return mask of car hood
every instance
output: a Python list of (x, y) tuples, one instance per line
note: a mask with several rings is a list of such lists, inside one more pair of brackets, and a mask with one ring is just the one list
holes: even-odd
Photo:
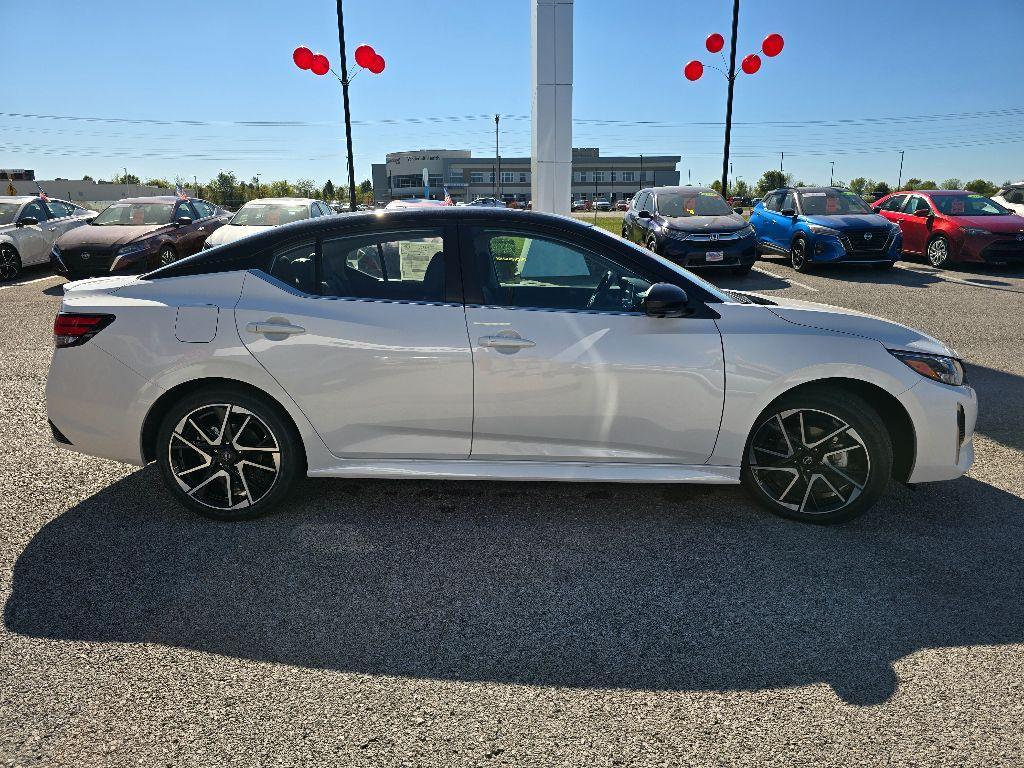
[(273, 228), (271, 225), (248, 225), (244, 226), (227, 224), (218, 228), (209, 236), (205, 242), (210, 246), (226, 244)]
[(61, 248), (78, 247), (110, 247), (123, 245), (159, 232), (171, 229), (170, 225), (112, 226), (104, 226), (84, 225), (68, 231), (59, 238), (57, 244)]
[(669, 229), (686, 232), (700, 232), (704, 231), (727, 232), (735, 231), (744, 228), (748, 222), (743, 217), (736, 214), (715, 216), (665, 217), (666, 224)]
[(1004, 233), (1017, 233), (1024, 232), (1024, 217), (1013, 215), (1004, 216), (962, 216), (948, 217), (958, 225), (981, 228), (991, 232)]
[(873, 339), (888, 348), (955, 357), (960, 357), (952, 348), (940, 341), (918, 330), (865, 313), (825, 304), (774, 297), (765, 297), (770, 303), (764, 307), (785, 321), (798, 325)]
[(891, 222), (879, 214), (846, 214), (844, 215), (823, 215), (803, 216), (802, 219), (810, 223), (818, 224), (825, 227), (838, 228), (887, 227)]

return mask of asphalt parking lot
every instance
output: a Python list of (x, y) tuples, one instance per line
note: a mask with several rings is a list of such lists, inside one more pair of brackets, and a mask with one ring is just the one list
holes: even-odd
[(165, 495), (154, 467), (140, 470), (59, 450), (50, 445), (43, 393), (62, 278), (29, 271), (21, 284), (0, 288), (0, 375), (5, 403), (0, 426), (0, 599), (4, 607), (0, 654), (0, 755), (5, 765), (579, 765), (1019, 765), (1024, 762), (1024, 299), (1024, 269), (937, 270), (915, 263), (887, 272), (853, 268), (799, 275), (781, 262), (767, 261), (747, 278), (709, 276), (726, 286), (842, 305), (912, 325), (951, 343), (964, 357), (981, 402), (975, 467), (961, 480), (909, 489), (895, 485), (866, 517), (845, 526), (819, 529), (775, 518), (749, 503), (739, 489), (717, 487), (353, 481), (308, 481), (282, 514), (243, 525), (216, 524), (188, 515)]

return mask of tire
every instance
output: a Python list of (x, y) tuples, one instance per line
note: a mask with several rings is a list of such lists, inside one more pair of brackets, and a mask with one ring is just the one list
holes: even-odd
[(207, 518), (225, 521), (249, 520), (269, 513), (287, 497), (296, 482), (305, 472), (305, 459), (301, 441), (293, 425), (277, 408), (262, 398), (238, 389), (217, 387), (187, 396), (169, 409), (159, 428), (157, 442), (157, 460), (165, 485), (184, 506)]
[(652, 235), (648, 239), (646, 245), (647, 249), (658, 255), (659, 252), (658, 249), (657, 241), (656, 237)]
[(8, 245), (0, 246), (0, 282), (4, 282), (16, 279), (22, 270), (22, 263), (19, 255), (15, 249)]
[(737, 276), (745, 276), (749, 274), (752, 270), (754, 265), (752, 264), (736, 266), (732, 268), (732, 273)]
[(170, 264), (177, 260), (177, 254), (174, 248), (169, 245), (164, 245), (159, 249), (157, 257), (158, 266), (165, 266)]
[(942, 268), (949, 266), (951, 260), (948, 240), (942, 235), (938, 235), (930, 240), (926, 247), (926, 256), (929, 262), (933, 267)]
[(805, 238), (801, 237), (797, 237), (792, 241), (790, 256), (790, 262), (793, 269), (798, 272), (806, 272), (809, 267), (809, 262), (806, 251), (807, 247), (807, 242)]
[(850, 520), (866, 512), (884, 491), (891, 475), (893, 459), (891, 439), (880, 416), (867, 402), (852, 393), (811, 390), (782, 396), (760, 415), (748, 437), (740, 475), (747, 491), (764, 507), (776, 514), (803, 522), (827, 524)]

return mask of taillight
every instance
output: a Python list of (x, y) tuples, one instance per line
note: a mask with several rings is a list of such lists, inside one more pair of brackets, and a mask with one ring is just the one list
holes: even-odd
[(94, 314), (60, 313), (55, 317), (54, 328), (54, 342), (57, 349), (82, 345), (114, 321), (115, 316), (107, 314)]

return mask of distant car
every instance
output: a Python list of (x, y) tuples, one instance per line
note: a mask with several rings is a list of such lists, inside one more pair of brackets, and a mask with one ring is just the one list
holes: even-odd
[(623, 219), (622, 237), (639, 244), (675, 263), (688, 268), (707, 267), (727, 267), (741, 275), (749, 273), (757, 259), (754, 229), (729, 206), (719, 193), (710, 188), (688, 187), (660, 187), (641, 190), (634, 198)]
[(997, 263), (1024, 263), (1024, 219), (990, 198), (966, 191), (915, 190), (911, 192), (898, 192), (878, 201), (874, 206), (878, 212), (902, 231), (904, 252), (926, 256), (933, 267), (945, 267), (954, 262)]
[(763, 201), (761, 197), (753, 197), (751, 201), (751, 206), (755, 206), (759, 203)]
[(616, 202), (614, 207), (616, 211), (626, 211), (629, 207), (630, 201), (625, 199), (621, 199)]
[(877, 214), (857, 195), (849, 190), (833, 187), (777, 188), (752, 210), (750, 221), (757, 235), (757, 247), (762, 254), (787, 256), (795, 271), (805, 271), (814, 264), (831, 264), (845, 262), (868, 264), (880, 269), (890, 268), (900, 258), (903, 240), (899, 228)]
[(386, 211), (420, 208), (441, 207), (447, 206), (443, 201), (421, 198), (394, 199), (385, 206)]
[(46, 263), (57, 239), (66, 232), (85, 225), (89, 219), (96, 216), (97, 212), (89, 210), (70, 202), (51, 198), (45, 199), (37, 196), (0, 197), (0, 282), (12, 280), (18, 276), (24, 267)]
[(999, 191), (992, 199), (1000, 205), (1015, 212), (1019, 215), (1024, 216), (1024, 181), (1020, 181), (1003, 187)]
[(476, 198), (469, 203), (470, 206), (503, 208), (507, 207), (505, 202), (492, 197), (488, 197), (486, 198)]
[(594, 202), (593, 206), (595, 211), (611, 211), (612, 209), (611, 203), (608, 200), (600, 199)]
[(333, 215), (334, 211), (325, 203), (309, 198), (264, 198), (252, 200), (244, 204), (225, 225), (206, 238), (203, 248), (207, 249), (228, 243), (276, 226), (319, 216)]
[(571, 207), (571, 211), (584, 211), (588, 209), (588, 202), (584, 200), (577, 200), (572, 202)]
[(58, 239), (49, 256), (57, 271), (73, 279), (117, 273), (122, 274), (144, 272), (199, 252), (208, 236), (227, 222), (231, 215), (227, 210), (202, 199), (162, 196), (129, 198), (113, 203), (84, 226), (69, 230)]

